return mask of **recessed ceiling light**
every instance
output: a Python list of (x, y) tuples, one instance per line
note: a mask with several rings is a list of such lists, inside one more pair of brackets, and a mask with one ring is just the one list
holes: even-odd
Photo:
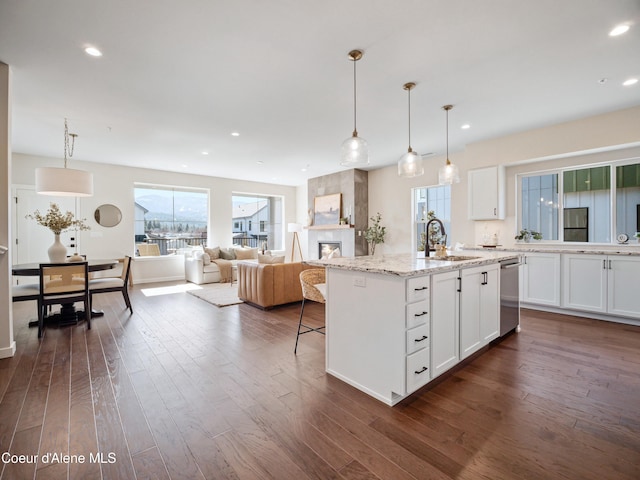
[(599, 84), (604, 85), (606, 82), (607, 84), (608, 78), (604, 77), (598, 80), (598, 82)]
[(256, 163), (259, 165), (263, 165), (264, 163), (264, 161), (258, 160)]
[(630, 29), (629, 25), (623, 24), (619, 25), (614, 28), (609, 32), (609, 36), (617, 36), (621, 35), (625, 33)]
[(210, 153), (207, 151), (202, 151), (201, 154), (203, 155), (207, 155)]
[(188, 168), (188, 165), (184, 164), (181, 165), (183, 169), (184, 167), (185, 169)]
[(631, 78), (623, 82), (623, 86), (630, 86), (635, 84), (639, 81), (638, 80), (637, 78)]
[(100, 57), (102, 56), (102, 52), (96, 48), (94, 47), (87, 47), (83, 50), (89, 55), (95, 57)]
[(461, 127), (461, 129), (468, 129), (472, 126), (469, 124), (463, 124)]
[(238, 137), (240, 135), (239, 132), (232, 132), (231, 135), (235, 137)]

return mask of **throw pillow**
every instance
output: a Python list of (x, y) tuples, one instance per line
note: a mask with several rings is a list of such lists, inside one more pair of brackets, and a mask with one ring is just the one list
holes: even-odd
[(211, 260), (220, 258), (220, 247), (216, 247), (212, 248), (204, 248), (205, 254), (206, 252), (209, 256)]
[(221, 247), (220, 252), (220, 257), (221, 259), (230, 260), (234, 260), (236, 259), (235, 250), (234, 248), (230, 248), (226, 249)]
[(258, 257), (258, 248), (237, 248), (239, 249), (235, 249), (236, 259), (241, 260), (257, 259)]
[(211, 261), (211, 258), (209, 254), (205, 253), (202, 256), (204, 266), (209, 265), (210, 265)]
[(285, 255), (281, 256), (266, 255), (258, 254), (258, 263), (261, 264), (277, 264), (284, 263), (285, 259)]

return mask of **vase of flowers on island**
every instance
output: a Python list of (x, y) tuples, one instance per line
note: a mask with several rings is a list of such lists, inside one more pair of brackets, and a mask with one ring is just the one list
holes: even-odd
[(85, 224), (86, 219), (78, 220), (74, 218), (74, 214), (69, 211), (62, 213), (59, 207), (56, 203), (52, 203), (44, 216), (37, 210), (31, 214), (26, 215), (26, 218), (35, 220), (38, 224), (48, 228), (54, 233), (54, 243), (48, 248), (48, 254), (50, 262), (55, 263), (63, 263), (66, 259), (67, 250), (60, 240), (60, 234), (65, 231), (72, 230), (88, 230), (91, 228)]

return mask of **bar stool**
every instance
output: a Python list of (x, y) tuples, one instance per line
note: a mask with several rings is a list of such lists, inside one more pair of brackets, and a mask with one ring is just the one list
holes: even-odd
[[(326, 289), (325, 268), (314, 268), (305, 270), (300, 273), (300, 278), (303, 296), (295, 347), (294, 352), (296, 355), (299, 336), (306, 333), (315, 332), (325, 335), (325, 326), (317, 327), (312, 327), (302, 323), (305, 301), (308, 300), (324, 304), (326, 301)], [(300, 331), (303, 326), (307, 330)]]

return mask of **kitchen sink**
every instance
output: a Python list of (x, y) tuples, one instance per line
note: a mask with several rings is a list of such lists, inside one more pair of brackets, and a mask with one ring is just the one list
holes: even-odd
[(431, 260), (440, 261), (459, 261), (472, 260), (482, 258), (480, 257), (473, 256), (451, 255), (446, 255), (448, 256), (436, 257), (428, 257), (427, 259), (431, 261)]

